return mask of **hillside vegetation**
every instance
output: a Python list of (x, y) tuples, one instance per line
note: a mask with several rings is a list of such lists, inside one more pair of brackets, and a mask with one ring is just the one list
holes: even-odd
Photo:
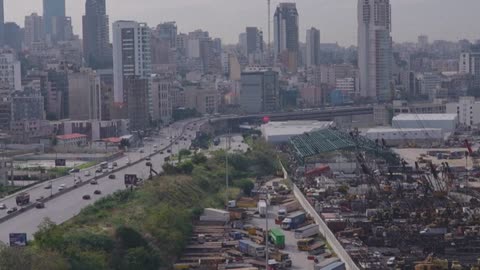
[[(4, 246), (0, 248), (0, 269), (29, 270), (45, 269), (54, 270), (102, 270), (106, 269), (131, 270), (168, 269), (182, 252), (191, 234), (193, 221), (200, 215), (204, 207), (224, 207), (225, 199), (225, 152), (214, 152), (210, 159), (202, 155), (194, 155), (188, 160), (175, 166), (171, 165), (164, 165), (166, 174), (147, 182), (144, 186), (132, 191), (121, 191), (100, 200), (93, 205), (82, 210), (80, 214), (62, 225), (56, 225), (46, 220), (35, 235), (35, 241), (31, 242), (28, 248), (14, 249)], [(232, 198), (251, 191), (255, 177), (273, 174), (277, 168), (275, 152), (262, 142), (256, 142), (250, 151), (244, 154), (229, 154), (229, 170), (231, 181), (229, 193)]]

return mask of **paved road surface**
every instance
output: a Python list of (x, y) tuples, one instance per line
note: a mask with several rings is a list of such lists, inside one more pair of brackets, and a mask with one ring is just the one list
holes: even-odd
[[(82, 208), (92, 204), (100, 198), (125, 188), (123, 180), (124, 174), (136, 174), (141, 178), (148, 178), (149, 174), (149, 169), (143, 161), (138, 164), (127, 167), (116, 173), (116, 180), (108, 179), (108, 174), (98, 179), (98, 185), (86, 185), (65, 194), (46, 203), (45, 209), (32, 209), (0, 224), (0, 241), (8, 242), (9, 233), (28, 233), (28, 239), (32, 240), (32, 234), (36, 231), (39, 224), (47, 217), (57, 224), (63, 223), (79, 213)], [(126, 156), (117, 161), (119, 167), (126, 166), (128, 158), (132, 162), (139, 160), (154, 152), (153, 146), (157, 145), (159, 150), (165, 148), (171, 140), (170, 136), (180, 137), (184, 126), (188, 126), (186, 121), (174, 124), (162, 134), (151, 142), (146, 142), (144, 148), (144, 154), (138, 151), (127, 153)], [(42, 196), (46, 197), (50, 196), (50, 192), (58, 192), (58, 187), (62, 184), (69, 186), (73, 185), (73, 176), (71, 175), (54, 180), (52, 190), (48, 190), (44, 188), (46, 183), (38, 185), (28, 190), (31, 197), (31, 202)], [(193, 130), (187, 130), (182, 136), (187, 137), (187, 141), (180, 140), (177, 145), (175, 144), (171, 147), (172, 153), (176, 153), (182, 149), (190, 146), (190, 140), (191, 136), (195, 136), (196, 130), (194, 125), (190, 125)], [(165, 157), (170, 154), (166, 153), (158, 154), (152, 157), (152, 162), (156, 170), (161, 170)], [(4, 203), (9, 207), (15, 206), (15, 196), (0, 200), (0, 203)], [(91, 195), (92, 200), (83, 200), (82, 197), (87, 194)], [(93, 192), (97, 189), (101, 191), (102, 195), (94, 195)], [(7, 215), (5, 210), (0, 210), (0, 217)], [(84, 176), (84, 171), (77, 174), (83, 177), (83, 181), (87, 180)], [(89, 169), (92, 173), (93, 179), (95, 169)]]

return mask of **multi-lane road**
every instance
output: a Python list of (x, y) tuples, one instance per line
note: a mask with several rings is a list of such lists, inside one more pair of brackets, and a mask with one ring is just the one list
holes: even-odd
[[(89, 184), (81, 186), (69, 192), (54, 198), (46, 203), (44, 209), (31, 209), (11, 218), (0, 224), (0, 241), (8, 243), (9, 233), (27, 233), (28, 240), (32, 240), (32, 235), (37, 231), (39, 225), (46, 217), (58, 224), (62, 223), (75, 216), (85, 207), (92, 204), (97, 200), (113, 193), (126, 188), (123, 179), (125, 174), (135, 174), (140, 178), (146, 179), (150, 175), (149, 168), (143, 160), (148, 156), (153, 154), (151, 161), (155, 170), (160, 171), (166, 157), (170, 155), (166, 150), (166, 148), (170, 149), (173, 154), (178, 153), (182, 149), (188, 148), (197, 131), (199, 126), (203, 120), (176, 122), (168, 128), (162, 130), (159, 136), (153, 137), (151, 141), (147, 141), (142, 149), (142, 154), (139, 149), (128, 152), (121, 158), (116, 160), (119, 171), (115, 172), (116, 179), (109, 179), (110, 172), (100, 176), (97, 175), (98, 186)], [(64, 185), (71, 188), (74, 184), (74, 174), (53, 180), (51, 189), (46, 189), (47, 182), (35, 186), (24, 191), (30, 193), (30, 200), (33, 201), (42, 197), (46, 198), (58, 192), (59, 186)], [(84, 182), (94, 178), (96, 168), (89, 168), (76, 174), (81, 177)], [(8, 208), (16, 207), (15, 194), (6, 198), (0, 200), (0, 203), (4, 203)], [(8, 214), (6, 210), (0, 210), (0, 218)], [(82, 197), (85, 195), (91, 195), (91, 200), (85, 200)], [(91, 177), (85, 177), (86, 170), (91, 171)], [(100, 190), (102, 194), (98, 195), (93, 194), (95, 190)]]

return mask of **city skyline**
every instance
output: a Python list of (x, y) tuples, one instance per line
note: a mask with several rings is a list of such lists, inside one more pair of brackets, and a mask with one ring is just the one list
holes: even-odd
[[(107, 1), (107, 12), (111, 22), (118, 20), (133, 20), (145, 22), (152, 27), (161, 22), (176, 20), (179, 28), (179, 32), (189, 32), (200, 28), (210, 32), (212, 36), (223, 38), (225, 44), (232, 44), (238, 42), (238, 34), (244, 31), (246, 26), (257, 26), (265, 32), (267, 28), (266, 17), (267, 12), (266, 1), (250, 0), (238, 0), (225, 2), (221, 0), (199, 0), (192, 4), (189, 0), (169, 1), (163, 1), (141, 0), (134, 3), (127, 0), (115, 0), (115, 5)], [(429, 36), (431, 41), (441, 39), (453, 41), (466, 38), (472, 41), (480, 39), (480, 29), (475, 27), (475, 11), (480, 9), (480, 1), (474, 0), (464, 0), (462, 5), (445, 0), (393, 0), (392, 5), (392, 34), (394, 41), (399, 42), (409, 41), (416, 42), (418, 35), (425, 34)], [(313, 26), (319, 29), (322, 33), (322, 42), (335, 42), (347, 46), (357, 44), (356, 1), (348, 0), (304, 0), (296, 1), (300, 16), (300, 41), (304, 43), (306, 30)], [(13, 21), (23, 26), (24, 17), (34, 12), (43, 13), (41, 0), (23, 0), (26, 5), (15, 5), (12, 0), (6, 0), (5, 5), (5, 21)], [(82, 36), (81, 19), (85, 12), (84, 7), (84, 1), (66, 0), (67, 15), (72, 17), (75, 34)], [(272, 1), (272, 13), (269, 20), (273, 20), (273, 11), (278, 3), (288, 1)], [(152, 8), (144, 9), (145, 5), (151, 5)], [(455, 20), (444, 20), (449, 17), (455, 18)], [(217, 23), (228, 20), (232, 23)]]

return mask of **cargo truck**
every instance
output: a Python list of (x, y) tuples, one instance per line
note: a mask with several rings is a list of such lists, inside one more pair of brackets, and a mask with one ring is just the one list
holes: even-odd
[(262, 218), (266, 216), (267, 212), (267, 206), (266, 201), (262, 200), (261, 199), (258, 203), (258, 211), (261, 218), (262, 216)]
[(263, 246), (256, 244), (249, 240), (240, 240), (239, 243), (238, 248), (239, 246), (239, 251), (250, 256), (255, 257), (264, 257), (265, 255), (265, 246)]
[(280, 249), (284, 249), (285, 247), (285, 236), (282, 230), (278, 228), (274, 228), (269, 230), (269, 238), (275, 246), (276, 248)]
[(28, 193), (24, 192), (16, 196), (16, 202), (17, 206), (24, 206), (29, 204), (30, 202), (30, 195)]
[(295, 229), (299, 227), (303, 224), (304, 224), (306, 220), (306, 216), (305, 212), (301, 211), (297, 211), (289, 215), (283, 220), (282, 224), (282, 228), (285, 230), (290, 230)]
[(312, 224), (296, 229), (295, 232), (295, 238), (298, 239), (308, 238), (317, 235), (319, 232), (319, 226), (316, 224)]

